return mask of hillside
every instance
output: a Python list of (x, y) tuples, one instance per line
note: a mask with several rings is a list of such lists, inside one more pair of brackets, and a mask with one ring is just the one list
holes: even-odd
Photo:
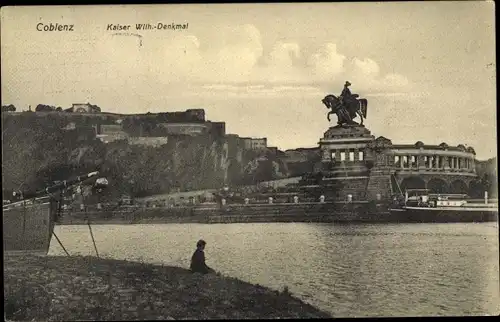
[[(153, 194), (212, 188), (219, 188), (224, 184), (249, 184), (279, 178), (288, 175), (285, 164), (271, 151), (257, 151), (245, 150), (234, 142), (225, 138), (210, 135), (204, 136), (170, 135), (166, 144), (158, 147), (130, 144), (125, 140), (119, 140), (106, 144), (97, 139), (95, 131), (96, 120), (103, 120), (99, 117), (90, 117), (68, 113), (47, 113), (42, 117), (37, 113), (2, 113), (3, 146), (2, 179), (4, 198), (10, 195), (12, 190), (22, 190), (28, 192), (42, 188), (56, 180), (62, 180), (91, 171), (100, 170), (112, 184), (108, 193), (110, 198), (125, 194), (138, 197)], [(76, 123), (75, 128), (67, 129), (68, 122)]]
[[(498, 182), (497, 161), (497, 157), (482, 161), (476, 161), (476, 172), (478, 176), (477, 184), (485, 191), (489, 192), (490, 197), (494, 198), (498, 198)], [(478, 196), (483, 196), (481, 195), (478, 192)]]

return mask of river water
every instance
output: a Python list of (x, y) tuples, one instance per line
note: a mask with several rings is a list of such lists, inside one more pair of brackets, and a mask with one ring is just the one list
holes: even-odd
[[(138, 225), (97, 225), (92, 227), (98, 250), (101, 255), (118, 259), (138, 260), (187, 268), (197, 240), (203, 238), (207, 243), (206, 252), (207, 264), (222, 273), (245, 281), (279, 289), (286, 285), (294, 295), (309, 303), (329, 312), (335, 317), (496, 315), (500, 313), (498, 223), (410, 224), (356, 224), (266, 223), (248, 224), (172, 224)], [(70, 254), (95, 255), (88, 227), (84, 226), (59, 226), (54, 230)], [(65, 254), (54, 238), (49, 254)]]

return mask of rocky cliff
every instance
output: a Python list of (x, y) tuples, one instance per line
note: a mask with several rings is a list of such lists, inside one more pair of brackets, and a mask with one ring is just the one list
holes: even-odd
[(96, 138), (93, 124), (87, 120), (70, 129), (66, 127), (68, 120), (65, 115), (52, 114), (42, 118), (33, 113), (22, 113), (25, 115), (2, 115), (3, 141), (3, 191), (40, 189), (56, 180), (64, 180), (72, 176), (99, 169), (110, 181), (112, 188), (109, 193), (113, 196), (128, 194), (135, 196), (143, 196), (151, 194), (212, 188), (218, 188), (225, 184), (235, 185), (245, 183), (249, 184), (278, 178), (288, 175), (286, 165), (275, 155), (267, 151), (247, 151), (235, 141), (224, 137), (208, 136), (169, 136), (168, 143), (158, 147), (131, 145), (125, 140), (105, 144)]

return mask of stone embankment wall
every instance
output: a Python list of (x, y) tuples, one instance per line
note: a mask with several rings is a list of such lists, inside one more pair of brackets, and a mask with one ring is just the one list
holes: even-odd
[[(128, 224), (151, 223), (213, 223), (236, 222), (321, 222), (344, 221), (371, 221), (368, 204), (364, 202), (342, 203), (321, 203), (316, 202), (295, 204), (291, 203), (271, 204), (229, 205), (222, 207), (212, 204), (189, 207), (157, 207), (153, 208), (135, 207), (123, 207), (118, 209), (82, 212), (65, 212), (62, 216), (58, 224), (86, 224), (88, 219), (93, 224)], [(377, 211), (383, 214), (383, 206)]]

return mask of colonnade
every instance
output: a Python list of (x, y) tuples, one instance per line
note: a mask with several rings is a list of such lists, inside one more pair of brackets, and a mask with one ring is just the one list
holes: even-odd
[(451, 169), (462, 170), (475, 171), (475, 166), (474, 159), (470, 158), (449, 156), (435, 155), (410, 155), (412, 154), (406, 155), (396, 154), (398, 155), (394, 155), (394, 164), (396, 167), (409, 169), (413, 168), (418, 169), (418, 168), (433, 169)]

